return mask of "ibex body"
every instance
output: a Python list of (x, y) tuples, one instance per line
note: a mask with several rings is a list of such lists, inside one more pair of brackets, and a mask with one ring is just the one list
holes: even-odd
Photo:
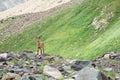
[(36, 38), (37, 42), (37, 54), (41, 55), (42, 54), (44, 53), (44, 43), (40, 40), (41, 36), (40, 36)]

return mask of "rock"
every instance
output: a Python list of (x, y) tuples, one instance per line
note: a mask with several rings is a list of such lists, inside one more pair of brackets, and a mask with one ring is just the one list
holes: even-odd
[(18, 75), (23, 76), (24, 75), (24, 71), (23, 73), (22, 71), (18, 73)]
[(35, 80), (37, 79), (31, 76), (28, 78), (31, 80)]
[(18, 64), (20, 68), (23, 68), (23, 65), (25, 61), (24, 59), (19, 59)]
[(4, 61), (2, 65), (4, 66), (9, 64), (5, 61), (5, 63)]
[(13, 59), (18, 61), (20, 57), (21, 56), (17, 53), (13, 54), (15, 53), (9, 53), (7, 57), (7, 61), (13, 60)]
[(64, 65), (63, 68), (67, 73), (67, 75), (72, 74), (76, 73), (74, 72), (76, 71), (72, 70), (70, 65)]
[(23, 53), (33, 53), (33, 51), (24, 50)]
[(0, 22), (1, 23), (5, 22), (4, 21), (3, 18)]
[[(30, 77), (28, 78), (31, 80), (42, 80), (42, 75), (38, 74), (34, 74), (36, 75), (30, 75)], [(34, 79), (31, 79), (29, 78), (33, 78)]]
[(112, 68), (104, 68), (104, 72), (105, 71), (109, 72), (112, 71)]
[(35, 54), (31, 51), (23, 51), (24, 58), (25, 57), (28, 59), (34, 59), (35, 58)]
[(6, 60), (8, 56), (8, 54), (7, 53), (3, 53), (1, 54), (0, 55), (0, 62), (5, 61), (6, 61)]
[(52, 62), (54, 60), (54, 56), (46, 56), (42, 58), (45, 60), (49, 60), (47, 61)]
[(0, 69), (3, 69), (4, 68), (3, 63), (0, 63)]
[(120, 54), (115, 54), (117, 55), (112, 55), (111, 54), (110, 59), (113, 59), (120, 60)]
[[(114, 12), (113, 11), (109, 11), (107, 10), (108, 6), (105, 7), (105, 9), (104, 7), (102, 11), (101, 9), (100, 15), (96, 16), (91, 23), (91, 24), (95, 29), (97, 31), (101, 30), (107, 28), (105, 27), (109, 24), (110, 20), (114, 17)], [(109, 17), (102, 17), (106, 15), (107, 15)]]
[(78, 71), (87, 66), (93, 66), (91, 64), (93, 63), (90, 61), (74, 61), (71, 66), (71, 70), (72, 69), (76, 71)]
[(17, 73), (21, 72), (26, 73), (30, 73), (31, 71), (26, 68), (23, 68), (19, 69), (14, 69), (15, 73), (19, 74)]
[[(112, 80), (110, 79), (109, 79), (103, 74), (98, 70), (94, 68), (102, 67), (102, 70), (110, 72), (109, 71), (115, 70), (116, 66), (111, 64), (115, 63), (119, 66), (119, 60), (118, 60), (114, 60), (110, 61), (107, 56), (104, 60), (102, 56), (100, 59), (93, 62), (94, 61), (80, 61), (72, 60), (68, 59), (66, 60), (59, 56), (52, 56), (45, 54), (40, 55), (36, 56), (33, 56), (36, 54), (30, 51), (24, 51), (22, 55), (22, 53), (20, 54), (16, 53), (16, 54), (9, 53), (9, 55), (7, 52), (7, 57), (3, 57), (6, 58), (5, 61), (0, 62), (0, 78), (5, 79), (3, 80), (9, 79), (22, 80), (56, 80), (62, 79), (67, 80)], [(117, 54), (109, 54), (111, 55), (108, 57), (113, 58), (111, 56), (115, 56), (114, 58), (115, 58), (116, 59), (116, 55)], [(119, 80), (119, 76), (120, 75), (116, 76), (116, 80)], [(115, 71), (115, 72), (119, 74), (119, 69)], [(107, 65), (110, 64), (112, 65)], [(117, 55), (118, 57), (118, 54)], [(105, 58), (105, 55), (104, 56)], [(11, 59), (8, 59), (9, 58)], [(106, 64), (107, 63), (109, 64)], [(15, 65), (16, 64), (18, 65)]]
[(120, 74), (116, 74), (116, 78), (115, 76), (116, 80), (120, 80)]
[(2, 79), (3, 73), (2, 75), (0, 71), (0, 80)]
[(8, 72), (13, 73), (15, 73), (14, 69), (9, 69)]
[(48, 65), (47, 64), (44, 68), (43, 72), (44, 74), (55, 78), (55, 79), (59, 79), (63, 78), (63, 77), (60, 71), (55, 68)]
[(110, 80), (105, 76), (102, 75), (104, 74), (100, 74), (102, 73), (98, 70), (94, 68), (86, 67), (84, 68), (78, 72), (77, 76), (76, 74), (75, 80)]
[(40, 55), (35, 55), (36, 58), (42, 60), (44, 59), (42, 58), (44, 58), (42, 54)]
[(73, 60), (67, 59), (65, 60), (70, 64), (71, 64), (77, 60)]
[(49, 77), (48, 80), (58, 80), (52, 77)]
[(6, 79), (9, 80), (14, 80), (15, 78), (15, 76), (10, 76)]
[(37, 74), (39, 72), (34, 68), (32, 68), (31, 71), (32, 73)]
[(102, 57), (105, 59), (109, 59), (110, 58), (110, 54), (106, 54)]
[(115, 59), (120, 60), (120, 52), (108, 52), (104, 54), (103, 57), (103, 58), (108, 59)]
[(26, 73), (22, 76), (22, 80), (29, 80), (29, 75), (30, 74)]
[(65, 60), (60, 56), (56, 56), (52, 58), (51, 59), (49, 62), (53, 61), (53, 64), (59, 66), (63, 65), (61, 64), (66, 64), (67, 63), (66, 60)]
[(67, 80), (76, 80), (74, 79), (64, 79)]
[(58, 70), (63, 74), (61, 75), (67, 76), (69, 74), (63, 67), (59, 67)]
[(5, 74), (2, 78), (2, 80), (21, 80), (21, 77), (19, 75), (12, 73), (9, 73)]
[(29, 69), (25, 68), (18, 69), (14, 68), (10, 68), (10, 67), (4, 70), (4, 71), (12, 73), (14, 73), (18, 74), (20, 72), (27, 73), (31, 73), (31, 71)]

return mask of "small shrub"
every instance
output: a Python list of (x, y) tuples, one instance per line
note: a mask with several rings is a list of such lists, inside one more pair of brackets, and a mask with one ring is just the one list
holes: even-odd
[(106, 72), (106, 75), (110, 77), (115, 78), (115, 74), (116, 76), (115, 72), (111, 71), (110, 72)]

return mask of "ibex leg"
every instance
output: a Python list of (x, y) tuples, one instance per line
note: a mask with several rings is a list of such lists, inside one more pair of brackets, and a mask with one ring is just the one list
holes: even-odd
[(43, 55), (44, 53), (44, 47), (43, 49)]
[(41, 54), (40, 52), (39, 55), (43, 54), (42, 53), (42, 49), (40, 49)]

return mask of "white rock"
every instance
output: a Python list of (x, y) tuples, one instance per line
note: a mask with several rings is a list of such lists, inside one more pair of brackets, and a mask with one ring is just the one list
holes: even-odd
[(104, 68), (104, 71), (108, 71), (106, 72), (112, 71), (112, 68)]
[(110, 54), (105, 54), (103, 58), (105, 59), (109, 59), (110, 58)]
[(53, 77), (57, 79), (59, 79), (63, 78), (63, 77), (60, 71), (53, 67), (46, 65), (44, 68), (43, 73), (46, 75)]
[(2, 53), (4, 54), (0, 54), (0, 58), (5, 58), (6, 59), (8, 55), (7, 53)]
[(77, 60), (74, 60), (66, 59), (67, 62), (71, 64), (75, 61)]
[(116, 78), (115, 76), (116, 80), (120, 80), (120, 74), (116, 74)]

